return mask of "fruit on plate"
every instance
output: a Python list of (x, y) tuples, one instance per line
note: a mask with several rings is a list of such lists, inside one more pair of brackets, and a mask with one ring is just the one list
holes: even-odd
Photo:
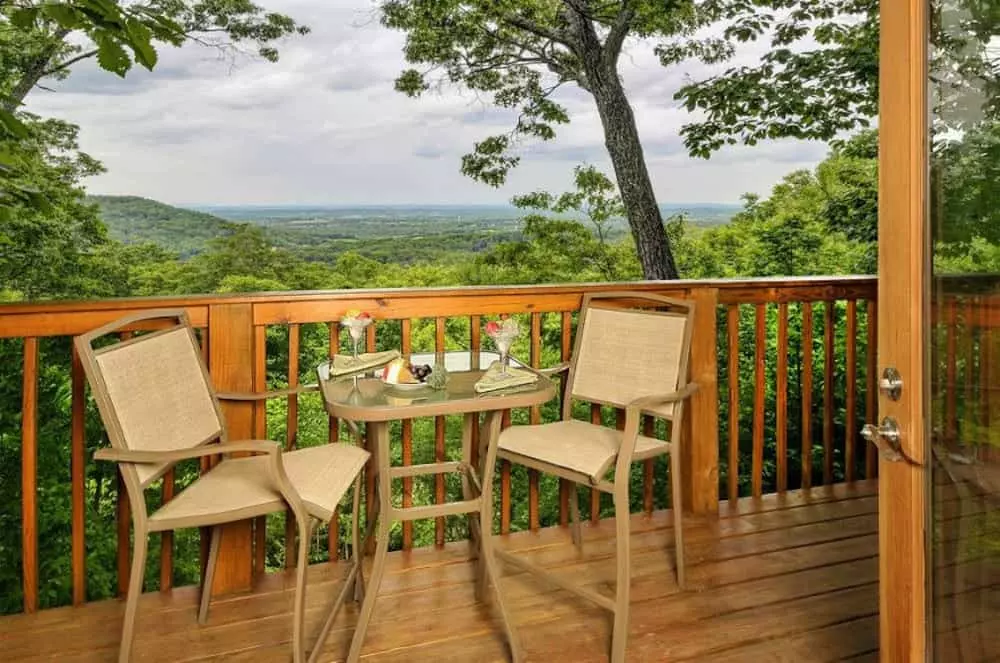
[(415, 384), (420, 382), (410, 369), (408, 362), (401, 358), (397, 358), (388, 364), (383, 377), (384, 381), (390, 384)]

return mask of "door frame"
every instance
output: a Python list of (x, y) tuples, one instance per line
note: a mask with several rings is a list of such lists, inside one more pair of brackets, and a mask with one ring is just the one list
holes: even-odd
[(881, 662), (925, 661), (929, 651), (927, 621), (929, 617), (927, 583), (929, 512), (929, 483), (927, 437), (929, 430), (929, 360), (927, 354), (929, 321), (928, 168), (928, 0), (881, 0), (879, 131), (879, 218), (878, 287), (878, 368), (897, 367), (905, 384), (898, 402), (879, 394), (879, 414), (895, 418), (900, 426), (902, 451), (914, 464), (879, 459), (879, 553)]

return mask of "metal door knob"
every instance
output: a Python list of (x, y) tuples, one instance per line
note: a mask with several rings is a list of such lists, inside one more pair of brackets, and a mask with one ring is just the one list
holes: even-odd
[(862, 437), (877, 447), (883, 457), (887, 460), (895, 462), (904, 459), (901, 444), (901, 434), (896, 420), (891, 417), (885, 417), (878, 426), (871, 424), (865, 425), (861, 431)]

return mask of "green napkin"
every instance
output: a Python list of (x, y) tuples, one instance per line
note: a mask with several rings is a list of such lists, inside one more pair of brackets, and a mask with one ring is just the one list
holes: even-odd
[(482, 377), (474, 384), (474, 389), (478, 394), (497, 390), (533, 384), (538, 381), (539, 377), (537, 373), (523, 369), (508, 367), (505, 373), (501, 373), (501, 365), (499, 361), (494, 361)]
[(386, 364), (401, 356), (398, 350), (391, 350), (382, 352), (360, 354), (357, 359), (350, 355), (336, 355), (328, 364), (330, 378), (369, 370)]

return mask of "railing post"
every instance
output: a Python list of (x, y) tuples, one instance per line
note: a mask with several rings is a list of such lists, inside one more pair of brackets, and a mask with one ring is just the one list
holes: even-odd
[[(215, 388), (222, 391), (249, 392), (253, 391), (253, 350), (254, 334), (251, 303), (215, 304), (209, 306), (208, 332), (209, 336), (209, 367)], [(249, 590), (252, 583), (252, 541), (251, 520), (231, 524), (224, 527), (212, 589), (213, 595)], [(230, 441), (253, 438), (254, 404), (249, 402), (224, 402), (222, 407)]]
[(691, 378), (700, 385), (699, 389), (692, 397), (685, 418), (685, 429), (682, 444), (684, 509), (700, 515), (717, 513), (719, 498), (718, 473), (719, 442), (717, 350), (717, 322), (718, 288), (697, 288), (690, 293), (696, 307), (691, 346), (690, 368)]

